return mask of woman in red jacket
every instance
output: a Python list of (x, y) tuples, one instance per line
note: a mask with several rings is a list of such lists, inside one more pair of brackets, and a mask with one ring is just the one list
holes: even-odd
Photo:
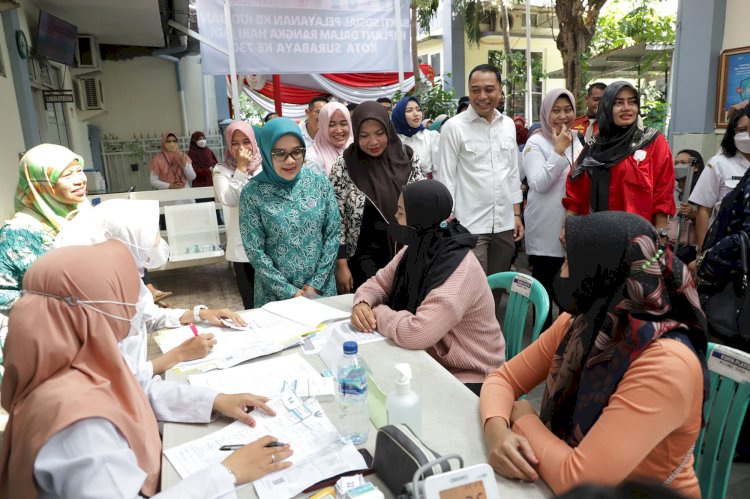
[(675, 181), (673, 159), (666, 139), (658, 130), (642, 126), (638, 120), (640, 103), (638, 93), (632, 85), (622, 80), (607, 86), (597, 111), (599, 134), (594, 142), (587, 146), (580, 155), (568, 178), (563, 203), (568, 215), (582, 215), (594, 212), (615, 210), (633, 213), (641, 216), (656, 226), (662, 239), (666, 241), (668, 219), (676, 210), (673, 193)]

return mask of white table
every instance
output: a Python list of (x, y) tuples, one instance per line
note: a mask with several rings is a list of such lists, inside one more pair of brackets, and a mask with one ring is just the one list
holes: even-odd
[[(361, 345), (360, 354), (368, 364), (377, 383), (388, 394), (394, 389), (397, 374), (393, 366), (400, 362), (410, 363), (413, 372), (412, 389), (419, 394), (422, 404), (422, 440), (429, 447), (440, 454), (457, 453), (463, 457), (465, 466), (487, 462), (479, 411), (479, 399), (461, 383), (424, 351), (408, 350), (397, 346), (390, 340)], [(222, 428), (230, 422), (226, 417), (209, 424), (190, 424), (168, 423), (164, 424), (163, 439), (165, 449), (196, 439)], [(552, 493), (541, 480), (535, 483), (525, 483), (496, 476), (501, 499), (519, 498), (530, 499), (551, 497)], [(181, 480), (169, 461), (162, 457), (162, 485), (163, 489)], [(351, 310), (352, 294), (322, 299), (327, 304), (343, 310)], [(337, 404), (333, 401), (320, 403), (333, 424), (338, 424)], [(324, 370), (326, 366), (319, 355), (302, 355), (317, 370)], [(372, 426), (368, 440), (364, 446), (374, 455), (377, 430)], [(239, 498), (256, 498), (255, 490), (251, 485), (238, 490)], [(387, 497), (392, 497), (386, 486), (374, 475), (369, 475), (368, 480), (376, 484)], [(169, 371), (166, 377), (173, 380), (184, 380), (187, 376)], [(286, 355), (299, 352), (297, 347), (275, 355)]]

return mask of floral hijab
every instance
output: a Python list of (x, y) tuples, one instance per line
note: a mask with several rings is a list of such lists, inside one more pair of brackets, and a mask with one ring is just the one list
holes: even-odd
[(691, 274), (686, 267), (667, 246), (660, 246), (655, 228), (639, 216), (630, 213), (613, 211), (568, 218), (566, 222), (566, 238), (571, 284), (578, 314), (572, 319), (568, 331), (555, 352), (544, 392), (540, 417), (550, 430), (573, 447), (577, 446), (596, 422), (632, 362), (655, 340), (666, 337), (682, 342), (696, 354), (703, 368), (705, 402), (709, 387), (705, 358), (707, 346), (706, 321)]
[(14, 201), (14, 208), (16, 212), (24, 212), (41, 222), (49, 232), (56, 234), (60, 229), (63, 223), (79, 208), (79, 204), (67, 204), (58, 200), (55, 187), (61, 175), (73, 161), (77, 161), (82, 168), (84, 164), (83, 158), (65, 147), (53, 144), (41, 144), (29, 150), (21, 159), (19, 166), (19, 178)]

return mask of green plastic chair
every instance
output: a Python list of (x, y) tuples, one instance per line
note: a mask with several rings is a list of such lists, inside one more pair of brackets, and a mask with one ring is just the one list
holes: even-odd
[(750, 354), (726, 346), (709, 343), (707, 355), (708, 366), (710, 373), (710, 396), (704, 407), (704, 418), (706, 425), (701, 431), (694, 447), (695, 459), (695, 469), (699, 482), (703, 499), (721, 499), (725, 497), (736, 445), (750, 399)]
[(534, 305), (534, 323), (531, 342), (535, 341), (539, 336), (549, 311), (550, 303), (548, 293), (539, 281), (528, 275), (517, 272), (501, 272), (488, 277), (490, 289), (505, 289), (509, 291), (510, 295), (504, 319), (502, 328), (506, 344), (506, 360), (509, 360), (520, 352), (522, 348), (522, 341), (528, 309), (529, 301)]

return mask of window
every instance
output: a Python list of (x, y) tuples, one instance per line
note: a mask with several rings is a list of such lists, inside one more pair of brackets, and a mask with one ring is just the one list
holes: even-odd
[[(504, 88), (506, 96), (505, 105), (505, 114), (509, 116), (523, 115), (525, 110), (526, 74), (526, 50), (512, 50), (508, 65), (508, 74), (504, 76)], [(542, 99), (542, 81), (545, 76), (543, 69), (543, 57), (541, 52), (531, 52), (532, 72), (532, 117), (533, 121), (539, 121), (539, 110)], [(494, 65), (502, 70), (504, 58), (502, 51), (490, 50), (488, 54), (488, 62)]]
[(434, 71), (435, 77), (439, 77), (442, 76), (441, 61), (441, 53), (436, 53), (431, 55), (430, 56), (430, 65)]

